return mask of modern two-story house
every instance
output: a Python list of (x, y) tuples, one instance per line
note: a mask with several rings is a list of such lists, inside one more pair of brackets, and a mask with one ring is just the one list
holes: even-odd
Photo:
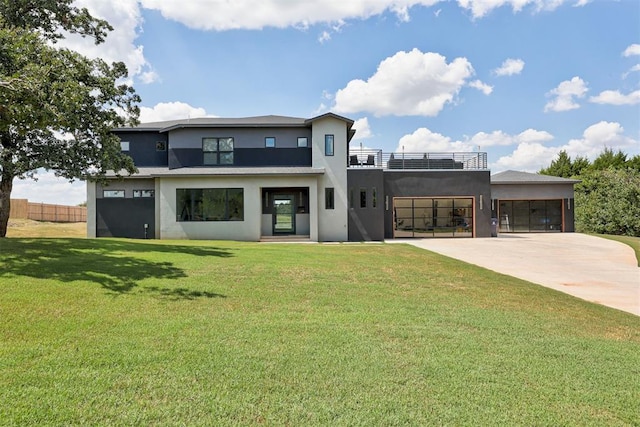
[[(113, 130), (121, 139), (122, 150), (132, 157), (139, 172), (123, 179), (114, 178), (103, 184), (87, 183), (88, 236), (172, 239), (222, 239), (256, 241), (283, 237), (319, 241), (359, 241), (406, 237), (489, 237), (492, 233), (491, 217), (500, 218), (500, 200), (492, 197), (492, 183), (485, 153), (388, 153), (349, 146), (354, 135), (353, 120), (331, 113), (308, 119), (276, 116), (186, 119), (143, 124)], [(573, 200), (573, 182), (562, 182), (553, 195)], [(553, 231), (573, 231), (573, 217), (561, 215), (562, 223)], [(520, 176), (518, 190), (526, 197), (526, 183)], [(544, 188), (536, 196), (546, 198)], [(510, 200), (519, 200), (517, 195), (509, 194)]]

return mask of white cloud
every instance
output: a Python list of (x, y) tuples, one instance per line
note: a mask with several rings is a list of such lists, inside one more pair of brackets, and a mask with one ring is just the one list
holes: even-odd
[(595, 159), (605, 148), (610, 148), (615, 151), (621, 150), (624, 152), (637, 152), (640, 146), (640, 142), (624, 135), (624, 129), (619, 123), (602, 121), (588, 127), (583, 133), (582, 138), (574, 139), (570, 140), (567, 144), (561, 147), (572, 157), (581, 156), (586, 157), (591, 160)]
[(522, 59), (513, 59), (509, 58), (503, 62), (501, 66), (493, 71), (494, 74), (498, 76), (508, 76), (521, 73), (524, 67), (525, 63)]
[(369, 138), (373, 136), (367, 117), (365, 117), (355, 121), (353, 127), (356, 131), (354, 136), (354, 140), (360, 140)]
[(632, 67), (626, 72), (622, 75), (622, 78), (625, 79), (627, 78), (629, 74), (640, 71), (640, 64), (637, 64)]
[(615, 105), (634, 105), (640, 103), (640, 90), (635, 91), (625, 95), (616, 90), (607, 90), (600, 93), (599, 95), (591, 97), (589, 101), (593, 103)]
[(490, 165), (493, 173), (505, 170), (516, 170), (534, 172), (549, 165), (559, 151), (556, 147), (548, 147), (540, 143), (523, 142), (509, 155), (501, 157), (494, 163)]
[(427, 128), (419, 128), (413, 133), (400, 138), (396, 152), (405, 152), (409, 153), (418, 152), (448, 152), (455, 151), (466, 152), (473, 151), (474, 147), (470, 144), (459, 141), (452, 141), (450, 138), (438, 133), (433, 132)]
[(108, 2), (101, 0), (75, 0), (74, 6), (87, 8), (92, 15), (108, 21), (114, 29), (107, 37), (104, 43), (96, 46), (91, 38), (85, 38), (72, 34), (67, 36), (60, 44), (92, 58), (101, 58), (109, 63), (119, 61), (124, 62), (129, 70), (129, 76), (133, 78), (140, 77), (141, 83), (150, 83), (157, 80), (158, 76), (144, 57), (144, 47), (135, 43), (141, 29), (142, 18), (140, 9), (137, 0), (120, 0), (113, 2)]
[(323, 43), (330, 40), (331, 38), (331, 34), (327, 31), (323, 31), (319, 37), (318, 36), (318, 41), (321, 43)]
[(195, 1), (161, 0), (141, 0), (142, 7), (149, 9), (158, 10), (165, 18), (177, 21), (189, 27), (197, 29), (222, 31), (234, 29), (247, 29), (258, 30), (266, 27), (285, 28), (290, 27), (307, 28), (311, 25), (322, 23), (329, 24), (348, 19), (364, 19), (390, 11), (396, 14), (399, 20), (405, 22), (409, 20), (409, 8), (416, 6), (432, 6), (442, 0), (360, 0), (338, 1), (314, 1), (262, 0), (258, 2), (252, 0), (205, 0)]
[(141, 107), (139, 121), (142, 123), (146, 123), (159, 121), (172, 120), (184, 118), (193, 118), (209, 116), (203, 108), (193, 107), (191, 105), (181, 102), (169, 102), (165, 103), (159, 103), (152, 107)]
[(556, 96), (554, 98), (545, 105), (544, 112), (553, 111), (558, 112), (571, 110), (579, 108), (581, 106), (575, 102), (574, 98), (583, 98), (588, 90), (587, 85), (580, 77), (574, 77), (570, 80), (564, 81), (559, 84), (558, 87), (548, 92), (547, 96)]
[(15, 179), (13, 189), (11, 196), (12, 199), (27, 199), (32, 202), (39, 203), (45, 203), (75, 206), (80, 204), (86, 201), (86, 183), (82, 181), (75, 181), (71, 183), (65, 179), (61, 178), (55, 176), (54, 172), (42, 170), (36, 172), (37, 181), (32, 179)]
[[(640, 141), (634, 139), (624, 135), (624, 129), (619, 123), (602, 121), (586, 128), (581, 138), (572, 139), (564, 145), (549, 147), (543, 143), (549, 140), (550, 135), (545, 132), (533, 131), (529, 130), (520, 134), (521, 142), (511, 154), (499, 158), (494, 164), (490, 165), (492, 172), (498, 172), (502, 170), (513, 169), (534, 172), (548, 166), (561, 150), (565, 150), (571, 158), (584, 157), (592, 161), (606, 148), (610, 148), (614, 151), (620, 150), (630, 155), (640, 154)], [(533, 140), (528, 138), (534, 136)]]
[(467, 58), (457, 58), (448, 64), (445, 57), (436, 53), (423, 53), (416, 48), (409, 52), (401, 51), (381, 62), (375, 74), (366, 81), (358, 79), (350, 81), (345, 88), (336, 93), (334, 110), (341, 113), (370, 112), (376, 116), (393, 115), (401, 116), (410, 115), (435, 116), (444, 108), (445, 104), (452, 102), (469, 77), (475, 73)]
[(497, 146), (507, 146), (519, 144), (540, 144), (553, 139), (552, 135), (545, 131), (539, 131), (532, 129), (528, 129), (516, 135), (510, 135), (502, 131), (498, 130), (489, 133), (479, 132), (470, 137), (466, 137), (461, 141), (456, 141), (439, 133), (435, 133), (426, 128), (419, 128), (413, 133), (402, 137), (399, 141), (396, 152), (402, 152), (404, 147), (404, 152), (471, 152)]
[(481, 91), (486, 95), (490, 95), (491, 94), (493, 90), (493, 86), (486, 84), (479, 80), (475, 80), (468, 83), (469, 86), (473, 88), (477, 89)]
[(627, 57), (636, 55), (640, 55), (640, 44), (633, 44), (629, 46), (628, 46), (623, 53), (623, 56)]
[[(531, 7), (535, 12), (546, 11), (551, 11), (562, 5), (567, 0), (458, 0), (459, 6), (470, 11), (474, 19), (475, 18), (482, 18), (494, 9), (505, 6), (510, 6), (515, 13), (522, 11), (526, 7)], [(574, 3), (575, 6), (582, 6), (588, 2), (584, 0), (576, 0)]]

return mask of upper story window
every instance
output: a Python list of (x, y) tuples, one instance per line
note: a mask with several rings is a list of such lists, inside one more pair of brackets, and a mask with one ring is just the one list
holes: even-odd
[(234, 141), (232, 137), (216, 138), (207, 137), (202, 139), (203, 155), (204, 155), (203, 162), (204, 165), (233, 165), (234, 161)]
[(129, 145), (129, 141), (121, 141), (120, 143), (121, 147), (121, 151), (129, 151), (130, 149)]
[(274, 137), (265, 137), (265, 147), (268, 148), (275, 148), (276, 146), (276, 138)]
[(306, 137), (298, 137), (297, 140), (297, 146), (300, 148), (308, 147), (308, 138)]
[(325, 155), (328, 156), (334, 156), (334, 135), (330, 135), (328, 134), (326, 135), (325, 136)]
[(124, 198), (125, 196), (125, 191), (123, 190), (103, 190), (103, 197), (106, 198)]

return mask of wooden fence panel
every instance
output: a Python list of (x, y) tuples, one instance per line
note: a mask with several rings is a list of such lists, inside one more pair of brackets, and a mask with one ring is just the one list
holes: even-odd
[(11, 199), (10, 202), (11, 204), (10, 209), (10, 213), (9, 217), (13, 219), (27, 219), (28, 215), (28, 199)]
[(32, 203), (25, 199), (12, 199), (11, 206), (10, 218), (18, 218), (29, 219), (38, 221), (57, 222), (86, 222), (86, 207), (57, 205), (53, 204), (37, 203)]

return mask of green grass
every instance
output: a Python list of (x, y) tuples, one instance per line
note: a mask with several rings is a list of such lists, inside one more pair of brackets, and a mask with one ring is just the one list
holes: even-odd
[(640, 425), (640, 318), (406, 245), (364, 244), (325, 245), (63, 239), (0, 239), (0, 425), (253, 425)]
[(640, 268), (640, 237), (626, 236), (597, 234), (597, 236), (620, 242), (625, 244), (629, 246), (634, 250), (638, 265)]

